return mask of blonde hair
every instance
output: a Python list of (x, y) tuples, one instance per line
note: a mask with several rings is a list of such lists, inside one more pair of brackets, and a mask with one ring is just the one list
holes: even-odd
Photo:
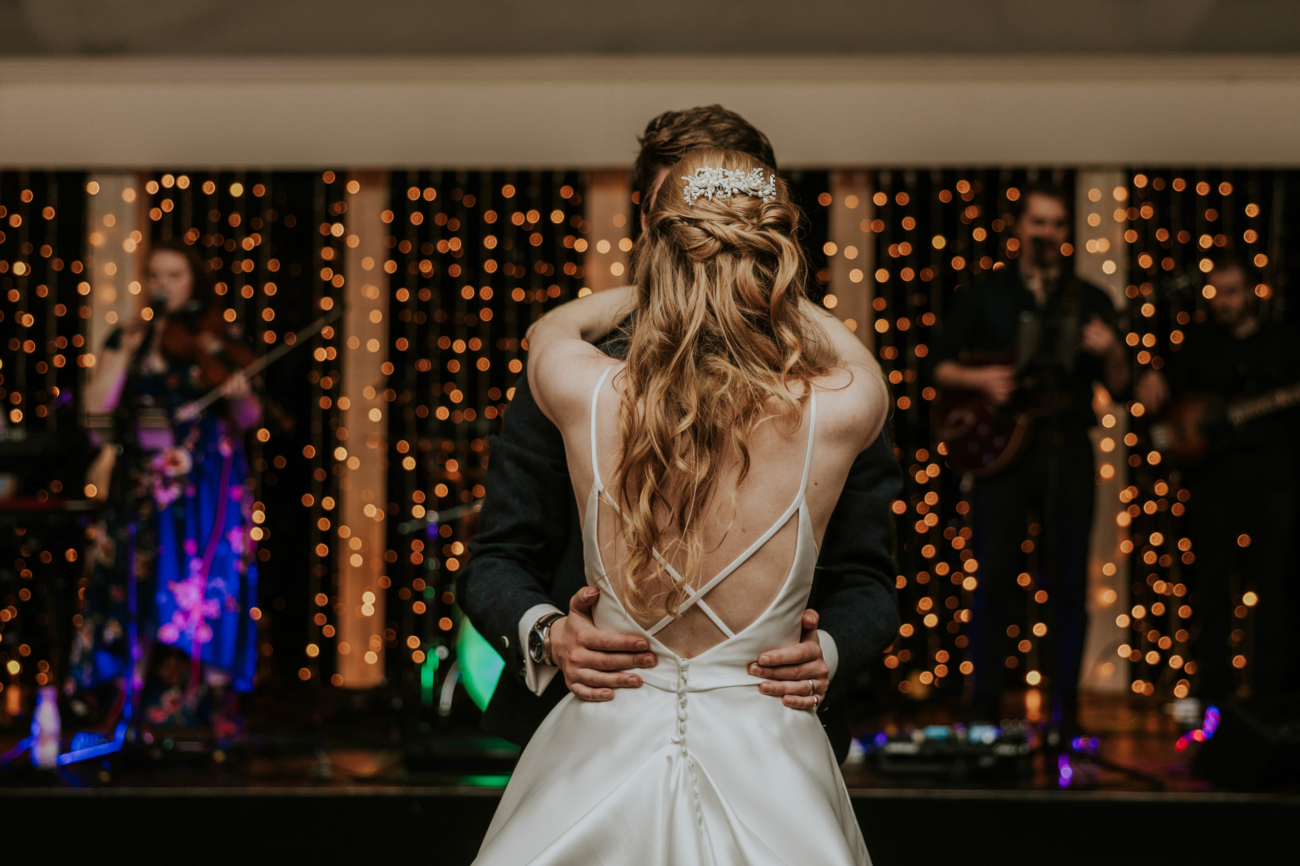
[[(627, 584), (623, 600), (630, 612), (644, 619), (673, 614), (690, 591), (687, 581), (699, 571), (704, 553), (702, 525), (705, 509), (714, 493), (724, 453), (731, 449), (740, 457), (739, 486), (750, 470), (749, 442), (761, 422), (782, 417), (798, 430), (813, 378), (826, 374), (837, 359), (817, 324), (802, 307), (807, 266), (799, 238), (802, 213), (780, 179), (775, 200), (768, 202), (746, 195), (685, 202), (682, 179), (701, 167), (772, 171), (748, 155), (734, 151), (706, 149), (689, 154), (671, 168), (646, 215), (646, 229), (632, 255), (632, 279), (638, 290), (638, 310), (618, 384), (622, 399), (617, 420), (624, 448), (613, 482), (624, 498), (626, 521), (617, 522)], [(682, 582), (674, 581), (653, 551), (685, 552)], [(670, 527), (678, 536), (666, 547), (662, 541)], [(661, 527), (656, 513), (669, 515)]]

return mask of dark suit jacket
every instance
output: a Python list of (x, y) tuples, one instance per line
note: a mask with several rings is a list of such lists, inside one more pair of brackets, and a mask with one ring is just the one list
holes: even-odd
[[(526, 648), (518, 645), (518, 625), (524, 613), (537, 604), (551, 603), (566, 611), (572, 595), (585, 585), (581, 527), (561, 434), (536, 405), (524, 376), (520, 376), (500, 434), (491, 438), (485, 501), (481, 510), (477, 535), (469, 542), (469, 561), (459, 578), (458, 597), (471, 622), (504, 658), (506, 668), (482, 721), (485, 731), (524, 745), (567, 690), (562, 676), (556, 676), (540, 699), (524, 686)], [(820, 613), (819, 627), (833, 637), (840, 657), (821, 718), (841, 762), (847, 754), (850, 736), (844, 690), (858, 672), (894, 640), (899, 626), (893, 554), (894, 534), (890, 504), (902, 488), (901, 473), (886, 429), (854, 463), (823, 540), (810, 606)], [(601, 349), (620, 358), (626, 349), (620, 341), (607, 341)]]

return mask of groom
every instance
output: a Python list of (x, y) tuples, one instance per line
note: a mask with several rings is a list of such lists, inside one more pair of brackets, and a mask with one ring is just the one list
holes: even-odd
[[(568, 690), (589, 701), (614, 698), (617, 689), (640, 686), (635, 670), (656, 664), (642, 637), (596, 629), (590, 614), (599, 594), (585, 586), (580, 522), (560, 431), (543, 416), (521, 375), (500, 434), (491, 440), (485, 498), (466, 570), (462, 571), (457, 594), (473, 625), (503, 656), (509, 676), (502, 676), (484, 717), (484, 730), (523, 745)], [(800, 644), (770, 650), (754, 661), (749, 673), (768, 680), (759, 688), (774, 699), (820, 710), (837, 759), (844, 761), (850, 737), (847, 707), (841, 698), (847, 682), (894, 640), (898, 629), (890, 504), (901, 488), (901, 476), (887, 429), (855, 461), (823, 539), (813, 591)], [(634, 186), (643, 209), (672, 165), (692, 150), (710, 146), (741, 151), (776, 169), (776, 162), (768, 138), (738, 115), (716, 105), (663, 113), (648, 124), (634, 168)], [(600, 348), (618, 358), (625, 352), (624, 345), (608, 339)]]

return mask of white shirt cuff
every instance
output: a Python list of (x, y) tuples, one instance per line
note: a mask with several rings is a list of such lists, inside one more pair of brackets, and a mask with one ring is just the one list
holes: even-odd
[(824, 659), (829, 669), (828, 679), (833, 679), (837, 670), (838, 662), (838, 650), (834, 640), (826, 631), (818, 629), (817, 633), (820, 645), (822, 649)]
[(556, 666), (538, 664), (534, 662), (528, 650), (528, 638), (533, 626), (544, 616), (554, 613), (564, 614), (559, 608), (551, 604), (540, 604), (526, 610), (519, 623), (519, 644), (525, 660), (525, 684), (534, 694), (541, 696), (559, 670)]

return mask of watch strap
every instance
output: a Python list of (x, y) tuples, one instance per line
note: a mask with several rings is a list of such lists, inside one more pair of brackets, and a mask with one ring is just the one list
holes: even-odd
[(554, 622), (565, 615), (561, 613), (553, 612), (542, 617), (534, 624), (533, 631), (540, 641), (542, 650), (540, 660), (534, 659), (539, 664), (552, 665), (550, 646), (550, 629)]

